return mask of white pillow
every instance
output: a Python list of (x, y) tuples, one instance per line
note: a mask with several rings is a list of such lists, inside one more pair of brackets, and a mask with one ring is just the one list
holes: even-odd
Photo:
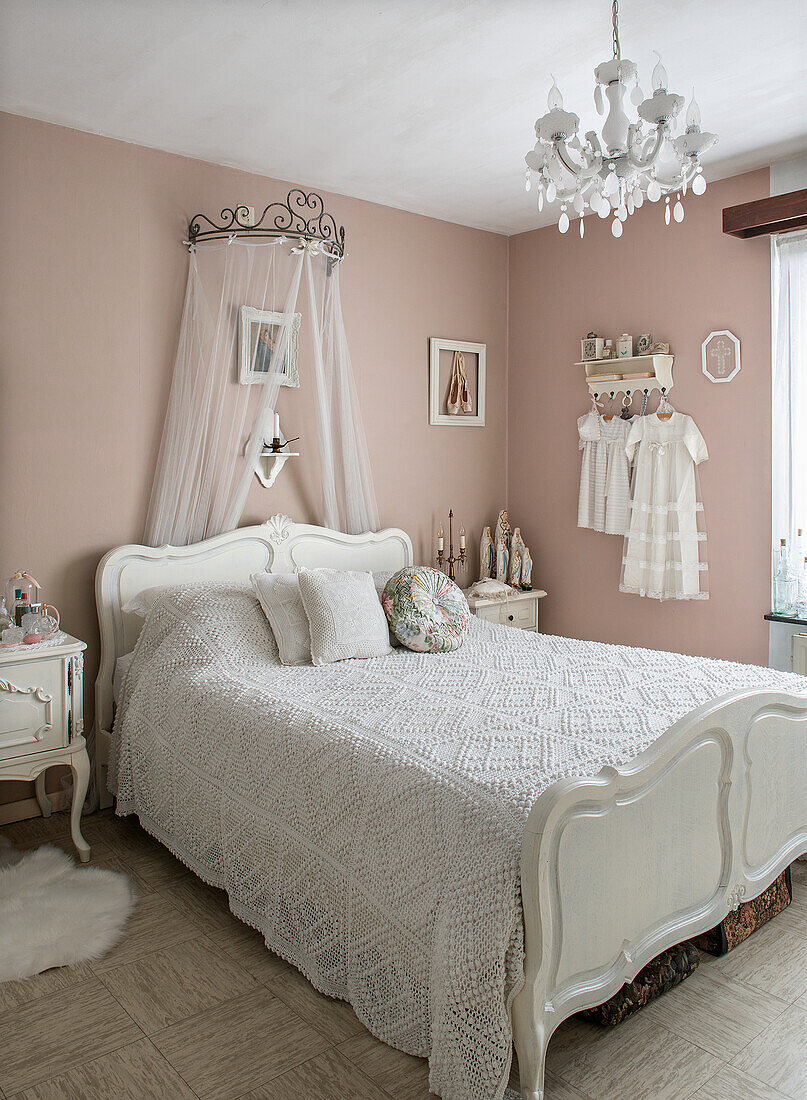
[(146, 618), (153, 605), (162, 593), (172, 586), (168, 585), (160, 585), (144, 589), (122, 604), (121, 609), (123, 613), (136, 615), (144, 619)]
[(386, 617), (370, 572), (347, 572), (331, 569), (303, 570), (297, 576), (300, 593), (309, 624), (312, 662), (316, 665), (352, 658), (367, 658), (388, 655), (391, 651)]
[[(293, 573), (273, 574), (263, 572), (250, 575), (253, 589), (270, 624), (278, 647), (281, 663), (296, 665), (309, 663), (311, 659), (311, 643), (308, 619), (300, 596), (297, 575)], [(387, 582), (396, 570), (372, 572), (373, 582), (379, 599)], [(399, 647), (400, 643), (390, 628), (387, 637), (391, 646)], [(271, 583), (278, 580), (282, 578), (283, 584), (279, 585)], [(277, 600), (277, 610), (272, 609)]]
[(296, 573), (271, 574), (263, 572), (252, 574), (251, 579), (253, 589), (270, 624), (277, 644), (280, 660), (284, 665), (298, 665), (311, 663), (311, 649), (308, 619), (303, 605)]

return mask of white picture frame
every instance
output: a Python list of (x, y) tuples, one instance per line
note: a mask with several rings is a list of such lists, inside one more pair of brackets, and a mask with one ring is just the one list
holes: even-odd
[(702, 344), (702, 372), (712, 383), (722, 383), (729, 382), (741, 371), (741, 350), (740, 341), (730, 330), (718, 330), (710, 332)]
[[(486, 392), (486, 344), (431, 337), (430, 342), (429, 406), (429, 424), (435, 426), (485, 426)], [(476, 413), (460, 413), (453, 415), (444, 411), (445, 397), (440, 378), (440, 353), (457, 351), (477, 356), (476, 389)]]
[[(279, 327), (283, 322), (284, 314), (272, 311), (261, 310), (243, 305), (240, 310), (239, 341), (239, 383), (243, 385), (265, 384), (269, 376), (268, 365), (271, 359), (271, 345), (266, 360), (266, 369), (254, 369), (254, 342), (271, 326)], [(289, 342), (287, 360), (279, 385), (296, 388), (300, 386), (297, 363), (299, 330), (301, 322), (301, 314), (294, 313)]]

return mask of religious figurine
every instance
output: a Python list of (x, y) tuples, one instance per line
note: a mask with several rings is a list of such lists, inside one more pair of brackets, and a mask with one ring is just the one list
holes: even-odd
[(533, 564), (529, 549), (525, 546), (522, 565), (520, 587), (524, 590), (532, 590), (532, 585), (531, 581)]
[(494, 549), (490, 526), (486, 526), (483, 531), (480, 543), (480, 556), (479, 579), (484, 580), (489, 579), (495, 576), (496, 566), (494, 555)]
[(509, 551), (503, 534), (498, 538), (496, 550), (496, 579), (505, 583), (507, 582), (509, 559)]
[(521, 535), (520, 528), (516, 527), (513, 531), (510, 543), (510, 572), (509, 583), (514, 587), (519, 587), (519, 581), (515, 578), (516, 556), (518, 556), (519, 577), (523, 568), (525, 544)]
[(499, 538), (503, 537), (505, 541), (505, 545), (508, 550), (510, 549), (511, 527), (508, 518), (508, 511), (503, 509), (499, 514), (496, 525), (494, 540), (494, 544), (498, 547)]
[(512, 587), (517, 589), (520, 587), (522, 570), (522, 560), (520, 551), (514, 544), (511, 550), (509, 573), (509, 583)]

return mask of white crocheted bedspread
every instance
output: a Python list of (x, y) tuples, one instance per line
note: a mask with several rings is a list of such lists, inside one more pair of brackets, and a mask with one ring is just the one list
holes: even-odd
[(464, 646), (451, 654), (429, 655), (396, 648), (389, 656), (313, 667), (282, 667), (268, 623), (250, 589), (239, 586), (193, 586), (158, 599), (141, 634), (116, 719), (111, 777), (121, 815), (135, 811), (145, 826), (203, 878), (228, 890), (232, 911), (264, 933), (268, 946), (300, 969), (321, 992), (347, 1000), (372, 1033), (403, 1051), (430, 1058), (430, 1088), (447, 1100), (498, 1100), (504, 1094), (511, 1058), (510, 1003), (522, 978), (522, 929), (519, 887), (520, 848), (525, 820), (536, 797), (561, 776), (593, 776), (602, 766), (624, 764), (690, 709), (738, 687), (804, 690), (804, 679), (761, 668), (529, 633), (475, 619)]

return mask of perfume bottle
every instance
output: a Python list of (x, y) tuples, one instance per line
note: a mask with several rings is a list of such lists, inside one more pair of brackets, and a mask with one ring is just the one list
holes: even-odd
[(39, 584), (31, 575), (24, 571), (17, 571), (8, 581), (6, 585), (6, 607), (9, 615), (17, 626), (21, 625), (22, 616), (28, 613), (32, 604), (38, 602)]

